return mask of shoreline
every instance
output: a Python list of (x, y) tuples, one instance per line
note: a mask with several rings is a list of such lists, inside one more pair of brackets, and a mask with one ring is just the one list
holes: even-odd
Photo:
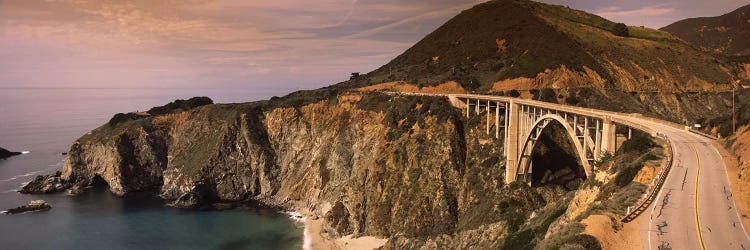
[(348, 235), (335, 239), (329, 239), (327, 234), (323, 231), (323, 219), (319, 217), (311, 215), (310, 213), (304, 213), (296, 211), (289, 211), (291, 212), (286, 212), (292, 219), (304, 225), (303, 234), (303, 240), (302, 249), (306, 250), (329, 249), (336, 249), (340, 250), (351, 249), (376, 249), (386, 244), (388, 240), (383, 238), (379, 238), (371, 236), (365, 236), (354, 238), (353, 235)]

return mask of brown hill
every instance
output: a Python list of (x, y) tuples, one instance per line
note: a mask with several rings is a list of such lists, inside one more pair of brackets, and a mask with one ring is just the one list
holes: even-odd
[(710, 51), (735, 56), (750, 55), (750, 4), (731, 12), (717, 17), (707, 17), (691, 18), (679, 21), (660, 29), (669, 32), (695, 46)]
[(698, 91), (728, 87), (733, 75), (740, 73), (737, 65), (696, 49), (666, 32), (639, 27), (628, 27), (585, 12), (564, 7), (523, 0), (498, 0), (480, 4), (459, 14), (392, 61), (366, 76), (367, 81), (358, 80), (356, 86), (402, 81), (427, 86), (453, 81), (459, 82), (468, 90), (488, 91), (495, 90), (588, 87), (599, 89), (617, 89), (628, 91)]

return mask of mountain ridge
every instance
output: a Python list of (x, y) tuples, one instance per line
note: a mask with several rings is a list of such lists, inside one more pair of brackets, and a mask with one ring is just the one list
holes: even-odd
[(689, 18), (675, 22), (660, 29), (671, 33), (691, 44), (706, 51), (733, 56), (746, 56), (750, 55), (750, 4), (748, 4), (728, 13), (718, 16)]
[(696, 49), (678, 38), (666, 32), (616, 23), (586, 12), (565, 7), (523, 0), (495, 0), (477, 5), (460, 13), (390, 62), (366, 75), (367, 81), (344, 84), (357, 87), (382, 83), (400, 81), (423, 86), (432, 86), (455, 80), (468, 90), (488, 92), (513, 88), (507, 81), (521, 82), (518, 88), (526, 89), (590, 87), (601, 90), (614, 89), (625, 91), (702, 91), (712, 89), (728, 89), (734, 75), (743, 70), (728, 60)]

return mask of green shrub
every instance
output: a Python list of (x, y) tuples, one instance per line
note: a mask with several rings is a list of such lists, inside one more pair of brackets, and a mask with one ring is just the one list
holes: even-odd
[(188, 110), (201, 106), (213, 104), (213, 101), (208, 97), (194, 97), (187, 100), (178, 99), (163, 106), (156, 107), (149, 109), (148, 113), (152, 115), (157, 115), (170, 113)]
[(636, 152), (643, 152), (652, 148), (657, 145), (653, 140), (651, 136), (642, 132), (637, 131), (633, 131), (633, 137), (630, 139), (625, 141), (622, 145), (620, 149), (621, 153)]
[(630, 36), (628, 28), (624, 23), (616, 23), (613, 28), (612, 31), (613, 34), (617, 36), (624, 37), (628, 37)]
[(539, 98), (538, 100), (546, 102), (554, 103), (558, 103), (557, 102), (556, 94), (554, 90), (550, 88), (542, 88), (539, 94)]
[(514, 89), (515, 90), (511, 90), (507, 92), (506, 91), (506, 96), (513, 97), (520, 97), (520, 92)]
[(113, 126), (115, 126), (124, 122), (134, 120), (141, 118), (139, 115), (132, 113), (117, 113), (109, 120), (108, 125)]
[(577, 94), (575, 92), (571, 92), (569, 96), (566, 98), (565, 99), (565, 103), (569, 105), (576, 105), (580, 102), (579, 101), (577, 97)]

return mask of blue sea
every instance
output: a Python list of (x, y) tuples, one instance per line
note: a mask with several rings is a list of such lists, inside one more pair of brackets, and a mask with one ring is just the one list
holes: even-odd
[(189, 211), (167, 207), (153, 194), (142, 194), (121, 198), (112, 195), (106, 190), (90, 190), (77, 198), (63, 194), (45, 195), (24, 195), (15, 191), (37, 175), (52, 173), (60, 169), (64, 158), (61, 153), (66, 152), (75, 139), (106, 122), (116, 113), (143, 110), (179, 99), (185, 99), (195, 96), (208, 96), (218, 103), (234, 103), (260, 100), (288, 93), (292, 90), (226, 89), (110, 89), (34, 88), (0, 88), (0, 147), (15, 151), (28, 151), (28, 153), (0, 161), (0, 210), (16, 207), (35, 199), (45, 199), (53, 208), (49, 211), (0, 216), (0, 249), (298, 249), (302, 247), (303, 228), (285, 214), (261, 208), (250, 208), (221, 211)]

